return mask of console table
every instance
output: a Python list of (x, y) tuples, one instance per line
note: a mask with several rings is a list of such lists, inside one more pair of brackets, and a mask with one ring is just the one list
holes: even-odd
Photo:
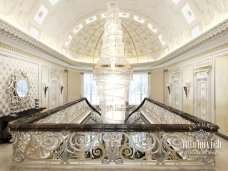
[(32, 108), (30, 109), (16, 113), (14, 113), (7, 115), (0, 116), (0, 143), (3, 142), (8, 142), (10, 141), (12, 137), (10, 132), (9, 131), (8, 126), (8, 122), (24, 117), (28, 117), (36, 113), (40, 112), (46, 108)]

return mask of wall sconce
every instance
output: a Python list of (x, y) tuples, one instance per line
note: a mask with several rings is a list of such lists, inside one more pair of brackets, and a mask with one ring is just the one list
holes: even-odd
[(61, 95), (63, 92), (63, 86), (60, 87)]
[(186, 99), (190, 88), (190, 83), (188, 82), (186, 82), (182, 84), (182, 86), (184, 90), (186, 97)]
[(166, 85), (166, 86), (168, 90), (169, 96), (171, 92), (171, 83), (167, 84)]
[(44, 86), (43, 90), (44, 88), (44, 94), (46, 99), (47, 89), (48, 91), (48, 86)]

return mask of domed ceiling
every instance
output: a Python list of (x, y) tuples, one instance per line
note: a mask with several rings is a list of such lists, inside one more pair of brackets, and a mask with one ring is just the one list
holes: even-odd
[[(156, 61), (164, 57), (169, 53), (201, 34), (222, 21), (228, 18), (228, 0), (118, 0), (120, 11), (120, 16), (122, 23), (122, 28), (124, 36), (125, 54), (128, 59), (131, 63), (140, 63)], [(102, 44), (102, 37), (104, 29), (105, 16), (107, 0), (16, 0), (0, 0), (0, 17), (2, 19), (63, 54), (68, 58), (81, 62), (94, 63), (100, 58), (100, 51)]]

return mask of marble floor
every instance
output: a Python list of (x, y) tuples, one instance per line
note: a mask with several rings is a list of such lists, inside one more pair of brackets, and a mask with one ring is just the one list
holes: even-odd
[[(0, 144), (0, 171), (42, 171), (56, 171), (56, 169), (48, 169), (50, 170), (44, 169), (24, 169), (26, 168), (21, 169), (17, 169), (11, 168), (12, 156), (12, 143), (8, 143), (4, 144)], [(228, 171), (228, 141), (225, 140), (221, 138), (220, 139), (222, 142), (222, 148), (220, 151), (219, 149), (219, 153), (217, 157), (215, 170), (218, 171)], [(109, 169), (105, 168), (101, 169), (95, 168), (84, 168), (73, 169), (72, 171), (79, 170), (81, 171), (86, 170), (91, 170), (95, 171), (102, 170), (110, 170), (114, 171), (127, 170), (134, 170), (134, 171), (138, 170), (142, 171), (145, 170), (149, 170), (153, 171), (158, 169), (149, 168), (145, 169), (141, 169), (127, 168), (129, 169), (123, 168), (123, 169), (115, 167), (113, 167)], [(170, 170), (170, 168), (168, 168), (164, 170)], [(72, 170), (70, 169), (67, 171), (71, 171)], [(193, 169), (190, 170), (193, 171)], [(180, 169), (179, 171), (181, 171)]]

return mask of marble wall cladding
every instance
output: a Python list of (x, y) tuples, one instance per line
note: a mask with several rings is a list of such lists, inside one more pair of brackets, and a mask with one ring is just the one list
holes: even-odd
[[(7, 90), (11, 75), (12, 74), (16, 71), (20, 70), (26, 73), (27, 74), (30, 86), (29, 94), (30, 98), (29, 105), (28, 107), (30, 108), (34, 107), (34, 99), (38, 98), (39, 96), (39, 65), (30, 61), (19, 58), (9, 55), (1, 54), (0, 52), (0, 115), (6, 115), (11, 113), (10, 108), (10, 99)], [(21, 108), (20, 111), (26, 109)]]

